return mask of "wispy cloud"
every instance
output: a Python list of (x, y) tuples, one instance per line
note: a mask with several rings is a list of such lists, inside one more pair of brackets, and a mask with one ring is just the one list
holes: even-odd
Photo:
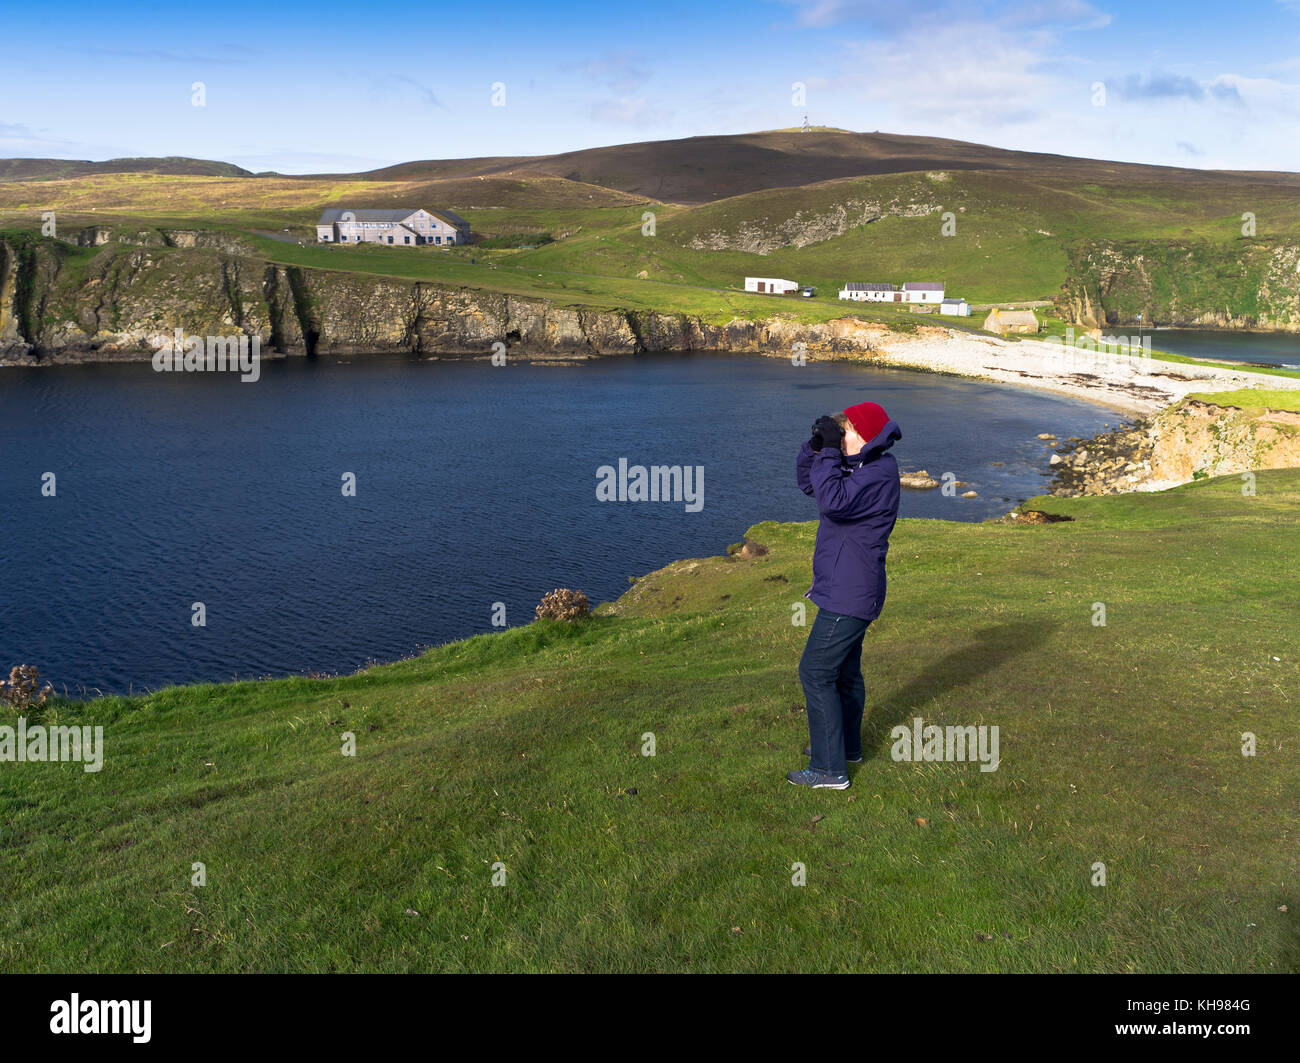
[(127, 49), (96, 46), (78, 49), (79, 53), (95, 58), (124, 59), (140, 63), (152, 64), (156, 63), (190, 65), (201, 63), (207, 65), (249, 65), (262, 61), (264, 57), (256, 50), (240, 44), (221, 45), (221, 50), (205, 53), (155, 49)]
[(795, 8), (799, 25), (811, 27), (825, 27), (853, 22), (885, 27), (904, 25), (911, 19), (924, 19), (948, 6), (941, 0), (918, 0), (913, 4), (901, 4), (884, 0), (782, 0), (786, 5)]
[(82, 159), (86, 158), (105, 157), (104, 149), (71, 140), (47, 136), (45, 130), (35, 130), (24, 124), (0, 122), (0, 157), (20, 157), (29, 156)]
[(566, 69), (577, 69), (584, 73), (588, 78), (617, 92), (625, 94), (644, 89), (651, 74), (640, 58), (630, 51), (612, 51), (578, 64), (566, 64)]
[(1262, 115), (1269, 112), (1287, 116), (1293, 120), (1300, 116), (1300, 83), (1284, 81), (1271, 78), (1253, 78), (1235, 74), (1224, 74), (1215, 79), (1215, 95), (1230, 93), (1232, 99), (1241, 101), (1247, 108)]
[(387, 99), (414, 96), (426, 106), (447, 109), (445, 105), (429, 87), (406, 74), (386, 74), (381, 76), (367, 75), (373, 95), (381, 99)]
[(254, 172), (263, 172), (271, 170), (286, 174), (348, 173), (368, 171), (392, 165), (406, 159), (384, 158), (320, 152), (287, 151), (276, 153), (241, 154), (237, 152), (226, 160)]
[(643, 97), (622, 97), (599, 102), (591, 107), (590, 114), (592, 119), (604, 123), (637, 127), (647, 127), (667, 122), (673, 116), (671, 111), (652, 104)]
[(1128, 100), (1158, 100), (1181, 99), (1200, 101), (1210, 97), (1221, 101), (1241, 103), (1241, 98), (1235, 86), (1229, 81), (1217, 79), (1204, 84), (1188, 76), (1165, 73), (1156, 73), (1145, 76), (1131, 74), (1117, 86), (1121, 97)]
[(912, 0), (906, 3), (895, 0), (778, 0), (784, 5), (795, 9), (797, 23), (811, 28), (850, 24), (896, 29), (921, 23), (930, 29), (945, 22), (959, 21), (975, 25), (997, 23), (1010, 27), (1023, 26), (1054, 26), (1069, 30), (1102, 28), (1110, 24), (1112, 17), (1085, 0), (1028, 0), (1022, 3), (973, 3), (966, 0)]
[[(1051, 43), (1041, 30), (1011, 35), (992, 25), (928, 25), (910, 29), (892, 39), (861, 42), (848, 46), (856, 68), (866, 72), (849, 76), (863, 94), (889, 106), (911, 119), (992, 128), (1028, 121), (1042, 114), (1044, 103), (1056, 86), (1043, 48)], [(811, 91), (816, 85), (815, 79), (809, 81)]]

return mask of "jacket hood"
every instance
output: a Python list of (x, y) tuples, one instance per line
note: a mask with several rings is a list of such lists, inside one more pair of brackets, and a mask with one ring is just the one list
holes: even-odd
[(856, 455), (846, 455), (846, 459), (849, 463), (858, 464), (865, 463), (876, 459), (902, 438), (901, 431), (895, 420), (889, 419), (875, 437), (868, 441)]

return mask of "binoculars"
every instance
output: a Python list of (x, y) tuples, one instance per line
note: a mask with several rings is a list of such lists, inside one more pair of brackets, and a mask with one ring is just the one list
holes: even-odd
[(824, 446), (837, 446), (844, 435), (844, 430), (831, 415), (823, 415), (812, 425), (812, 443), (815, 449), (820, 449)]

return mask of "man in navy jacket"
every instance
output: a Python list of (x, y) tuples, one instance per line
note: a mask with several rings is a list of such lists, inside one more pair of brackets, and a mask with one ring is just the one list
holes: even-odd
[(847, 762), (861, 763), (861, 725), (865, 702), (865, 686), (860, 665), (862, 643), (867, 627), (881, 614), (886, 592), (885, 563), (889, 537), (897, 518), (900, 495), (898, 461), (888, 451), (901, 437), (901, 430), (877, 403), (865, 402), (849, 407), (839, 418), (823, 417), (815, 424), (813, 438), (803, 444), (797, 462), (797, 485), (817, 501), (820, 517), (813, 559), (813, 584), (805, 595), (819, 607), (799, 667), (810, 730), (809, 767), (786, 776), (792, 784), (845, 790), (848, 786)]

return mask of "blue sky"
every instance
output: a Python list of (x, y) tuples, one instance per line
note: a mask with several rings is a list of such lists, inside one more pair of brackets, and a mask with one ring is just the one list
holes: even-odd
[[(5, 14), (6, 56), (0, 72), (0, 155), (98, 159), (136, 155), (188, 155), (288, 173), (356, 170), (412, 159), (552, 153), (613, 143), (751, 131), (810, 122), (859, 130), (942, 136), (1020, 149), (1185, 166), (1300, 171), (1300, 0), (1093, 3), (1076, 0), (991, 4), (937, 0), (717, 0), (707, 3), (522, 3), (515, 0), (417, 4), (378, 0), (368, 3), (173, 5), (34, 4)], [(505, 85), (505, 106), (492, 106), (493, 83)], [(204, 83), (205, 106), (193, 106), (193, 83)], [(805, 85), (806, 104), (795, 103), (794, 84)]]

